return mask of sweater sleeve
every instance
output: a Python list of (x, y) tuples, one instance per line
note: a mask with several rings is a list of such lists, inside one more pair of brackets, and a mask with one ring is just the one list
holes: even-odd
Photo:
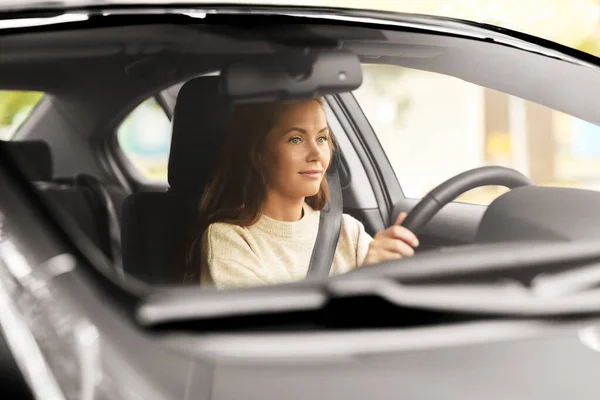
[(343, 214), (343, 228), (347, 233), (352, 244), (355, 254), (356, 266), (358, 267), (362, 266), (367, 255), (370, 243), (373, 239), (365, 230), (364, 225), (358, 220), (347, 214)]
[(356, 250), (357, 258), (357, 266), (360, 267), (364, 264), (369, 248), (369, 246), (373, 238), (365, 231), (364, 226), (360, 221), (357, 221), (359, 228), (357, 242)]
[(269, 283), (265, 276), (261, 272), (260, 261), (236, 227), (230, 226), (220, 226), (223, 224), (212, 224), (204, 233), (202, 242), (201, 269), (201, 285), (212, 285), (220, 289), (261, 285)]

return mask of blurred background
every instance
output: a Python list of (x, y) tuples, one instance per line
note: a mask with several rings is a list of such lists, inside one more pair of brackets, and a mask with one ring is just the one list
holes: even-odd
[[(366, 65), (364, 83), (354, 94), (370, 121), (408, 197), (420, 198), (436, 185), (456, 174), (482, 165), (502, 165), (520, 170), (540, 185), (565, 186), (600, 190), (600, 127), (536, 104), (444, 75), (392, 66)], [(273, 0), (255, 1), (239, 0), (235, 3), (294, 4), (372, 9), (444, 16), (487, 23), (531, 34), (600, 56), (600, 0), (305, 0), (301, 1)], [(149, 181), (166, 182), (171, 123), (154, 99), (149, 99), (132, 112), (119, 129), (118, 137), (121, 148), (133, 167)], [(0, 139), (10, 139), (43, 95), (42, 93), (2, 91), (0, 95)], [(505, 190), (497, 187), (485, 187), (467, 193), (458, 200), (486, 205)]]

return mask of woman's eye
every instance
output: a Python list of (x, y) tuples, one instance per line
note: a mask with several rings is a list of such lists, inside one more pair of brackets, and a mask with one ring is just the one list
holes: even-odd
[(295, 144), (299, 144), (301, 141), (301, 139), (297, 137), (294, 137), (289, 140), (289, 143)]
[(321, 143), (324, 143), (328, 141), (329, 140), (328, 137), (324, 136), (323, 136), (319, 138), (318, 137), (318, 141)]

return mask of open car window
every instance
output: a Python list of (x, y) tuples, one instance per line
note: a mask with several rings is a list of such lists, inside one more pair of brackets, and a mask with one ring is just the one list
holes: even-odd
[[(364, 83), (354, 94), (381, 144), (407, 198), (421, 198), (437, 185), (465, 170), (490, 165), (499, 165), (515, 169), (530, 177), (537, 185), (595, 189), (600, 188), (600, 127), (569, 115), (529, 101), (443, 74), (391, 65), (363, 65)], [(488, 204), (508, 189), (498, 186), (476, 188), (460, 196), (457, 201), (478, 204)]]
[(30, 115), (45, 93), (40, 92), (28, 91), (0, 90), (0, 140), (10, 140), (15, 135), (22, 124)]
[(135, 108), (120, 125), (116, 133), (119, 147), (127, 162), (128, 172), (132, 173), (149, 183), (163, 185), (167, 185), (167, 168), (171, 135), (171, 126), (169, 118), (162, 107), (157, 101), (155, 97), (150, 97)]

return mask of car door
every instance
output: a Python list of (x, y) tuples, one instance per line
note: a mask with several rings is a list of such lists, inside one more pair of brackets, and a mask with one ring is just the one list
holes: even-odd
[[(363, 85), (353, 92), (336, 96), (337, 114), (344, 122), (365, 167), (369, 171), (383, 219), (389, 226), (401, 211), (409, 211), (434, 187), (464, 171), (490, 165), (512, 168), (529, 177), (535, 184), (545, 186), (563, 186), (597, 190), (598, 184), (592, 173), (599, 153), (595, 144), (600, 130), (597, 126), (574, 116), (523, 98), (448, 75), (391, 64), (363, 64)], [(497, 186), (485, 186), (466, 192), (444, 207), (419, 233), (422, 248), (427, 248), (471, 243), (475, 240), (479, 224), (488, 204), (508, 190)], [(487, 69), (485, 78), (494, 83), (497, 70)], [(511, 75), (511, 79), (525, 79)], [(480, 82), (488, 80), (480, 77)]]

